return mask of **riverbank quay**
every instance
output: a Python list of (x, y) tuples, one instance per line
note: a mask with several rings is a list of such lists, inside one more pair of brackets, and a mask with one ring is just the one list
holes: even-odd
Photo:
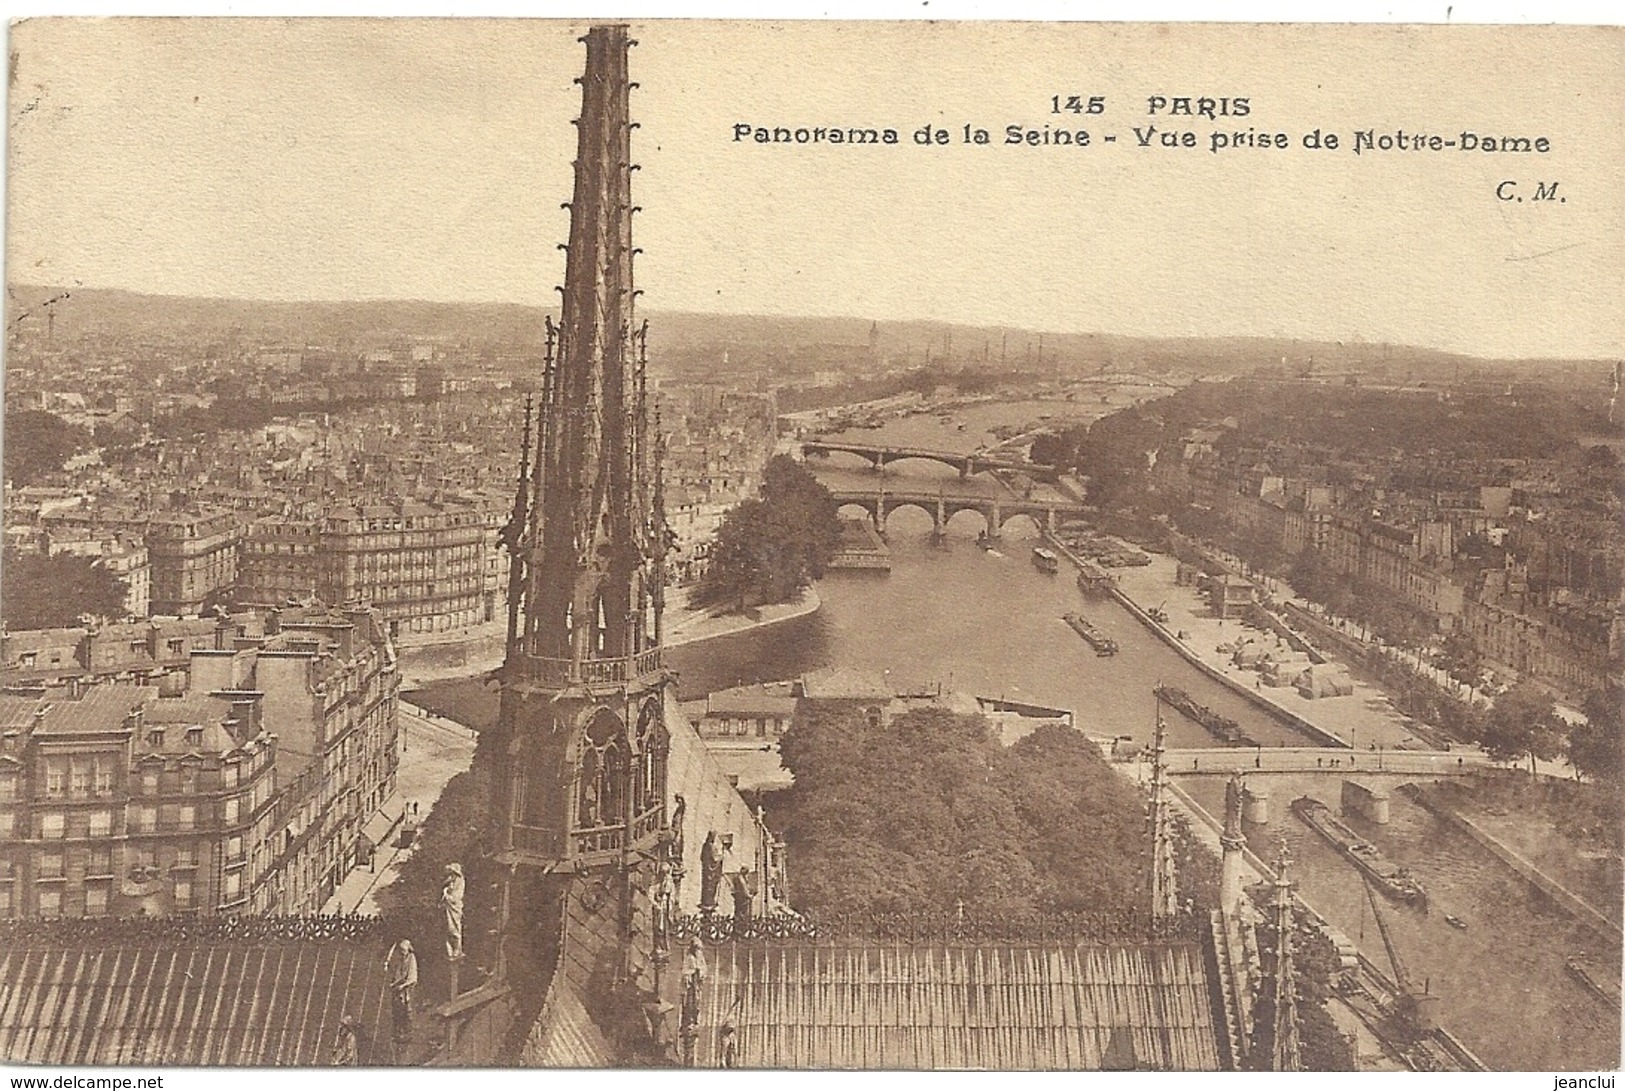
[(664, 647), (672, 648), (779, 624), (808, 616), (818, 611), (822, 604), (816, 588), (810, 586), (804, 589), (796, 601), (752, 607), (743, 613), (720, 613), (708, 608), (691, 605), (689, 589), (682, 589), (676, 609), (667, 614), (664, 624)]
[(1618, 922), (1561, 883), (1553, 876), (1451, 805), (1438, 788), (1419, 784), (1406, 784), (1399, 789), (1426, 810), (1454, 825), (1574, 917), (1585, 924), (1614, 949), (1625, 945), (1625, 933)]
[[(1235, 666), (1227, 653), (1217, 649), (1245, 634), (1273, 641), (1238, 621), (1215, 617), (1194, 587), (1178, 583), (1176, 559), (1152, 553), (1150, 565), (1116, 570), (1113, 596), (1164, 642), (1200, 670), (1266, 712), (1289, 723), (1319, 742), (1351, 749), (1431, 748), (1431, 743), (1415, 734), (1384, 692), (1366, 683), (1355, 681), (1353, 694), (1331, 697), (1306, 698), (1293, 688), (1263, 686), (1258, 675)], [(1149, 613), (1156, 608), (1166, 615), (1166, 621), (1158, 622)], [(1060, 549), (1075, 565), (1080, 562), (1069, 550)]]
[[(405, 689), (431, 682), (488, 673), (500, 667), (506, 655), (506, 623), (493, 622), (468, 631), (454, 639), (417, 643), (398, 650)], [(671, 648), (787, 622), (817, 612), (822, 604), (815, 588), (808, 587), (796, 601), (753, 608), (744, 613), (728, 614), (690, 605), (688, 588), (678, 589), (664, 619), (664, 647)]]

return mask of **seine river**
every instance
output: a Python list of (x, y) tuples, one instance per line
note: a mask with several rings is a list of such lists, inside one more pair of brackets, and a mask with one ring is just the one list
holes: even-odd
[[(985, 553), (973, 543), (978, 521), (967, 516), (954, 520), (946, 545), (932, 545), (925, 514), (904, 508), (887, 523), (894, 564), (891, 573), (835, 572), (818, 584), (823, 606), (816, 614), (761, 631), (669, 650), (685, 699), (746, 682), (789, 678), (836, 665), (885, 675), (901, 686), (933, 681), (959, 691), (1072, 709), (1079, 727), (1092, 733), (1150, 739), (1156, 710), (1151, 688), (1164, 681), (1235, 720), (1264, 745), (1304, 744), (1303, 738), (1188, 664), (1111, 600), (1081, 595), (1066, 568), (1058, 577), (1042, 574), (1029, 561), (1034, 529), (1020, 519), (1008, 526), (998, 550)], [(1383, 905), (1406, 972), (1441, 995), (1441, 1021), (1494, 1070), (1607, 1069), (1619, 1066), (1619, 1017), (1565, 973), (1565, 954), (1598, 954), (1595, 938), (1485, 851), (1395, 793), (1390, 826), (1362, 828), (1391, 858), (1411, 868), (1431, 891), (1433, 913)], [(1291, 798), (1308, 792), (1337, 805), (1335, 780), (1270, 777), (1273, 823), (1251, 831), (1254, 847), (1268, 859), (1284, 836), (1303, 895), (1382, 967), (1389, 965), (1357, 872), (1287, 810)], [(1121, 645), (1116, 657), (1098, 658), (1060, 617), (1079, 609)], [(1172, 747), (1211, 746), (1216, 740), (1180, 715), (1167, 716)], [(1183, 781), (1206, 806), (1219, 807), (1223, 782), (1200, 776)], [(920, 442), (925, 435), (892, 435), (887, 431), (857, 433), (869, 441)], [(909, 433), (950, 427), (916, 417), (904, 422)], [(1465, 932), (1445, 924), (1446, 912), (1467, 920)]]

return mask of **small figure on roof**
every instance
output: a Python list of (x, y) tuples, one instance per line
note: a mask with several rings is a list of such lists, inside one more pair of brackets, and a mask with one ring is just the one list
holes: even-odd
[(719, 1067), (731, 1069), (737, 1066), (737, 1040), (735, 1027), (731, 1021), (725, 1021), (720, 1028), (719, 1053)]
[(389, 979), (392, 1001), (392, 1011), (395, 1037), (397, 1041), (405, 1041), (410, 1037), (412, 1016), (412, 996), (418, 980), (417, 960), (410, 940), (402, 939), (392, 949), (385, 963), (385, 970)]
[(444, 914), (446, 933), (446, 950), (448, 959), (455, 960), (463, 958), (463, 937), (465, 882), (461, 866), (455, 862), (447, 865), (445, 869), (446, 874), (441, 894), (441, 904)]
[(742, 923), (747, 927), (754, 916), (754, 887), (751, 868), (743, 868), (732, 877), (731, 888), (735, 926), (737, 930)]
[(724, 849), (715, 830), (708, 832), (701, 851), (701, 887), (700, 908), (702, 913), (715, 913), (724, 862)]
[(355, 1066), (359, 1064), (358, 1021), (355, 1016), (346, 1013), (340, 1021), (331, 1056), (331, 1063), (335, 1066)]

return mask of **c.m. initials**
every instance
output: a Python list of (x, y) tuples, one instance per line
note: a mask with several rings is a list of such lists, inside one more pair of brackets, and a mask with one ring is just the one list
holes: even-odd
[[(1533, 193), (1527, 198), (1529, 202), (1547, 202), (1566, 203), (1566, 198), (1558, 194), (1559, 183), (1555, 181), (1534, 183)], [(1520, 192), (1520, 183), (1514, 180), (1503, 180), (1496, 186), (1495, 195), (1501, 201), (1523, 203), (1526, 197)]]

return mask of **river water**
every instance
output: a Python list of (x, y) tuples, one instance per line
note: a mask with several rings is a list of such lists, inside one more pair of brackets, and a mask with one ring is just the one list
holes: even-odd
[[(1130, 736), (1148, 742), (1155, 726), (1154, 688), (1160, 681), (1185, 690), (1199, 701), (1240, 722), (1251, 736), (1266, 745), (1305, 744), (1307, 740), (1186, 663), (1111, 598), (1080, 594), (1068, 569), (1057, 575), (1044, 575), (1032, 565), (1033, 528), (1023, 520), (1009, 525), (998, 549), (983, 552), (973, 541), (980, 520), (970, 516), (954, 520), (945, 546), (929, 542), (930, 520), (914, 509), (901, 509), (887, 523), (894, 566), (889, 574), (852, 571), (831, 572), (817, 587), (824, 604), (818, 613), (780, 626), (668, 651), (685, 699), (744, 682), (785, 679), (836, 665), (884, 674), (903, 686), (930, 682), (968, 693), (1073, 709), (1077, 726), (1093, 734)], [(1080, 611), (1120, 644), (1117, 656), (1099, 657), (1061, 618), (1068, 611)], [(1214, 737), (1181, 715), (1167, 714), (1172, 747), (1210, 746)]]
[[(930, 681), (967, 693), (1069, 708), (1084, 731), (1150, 740), (1156, 711), (1152, 687), (1167, 682), (1238, 722), (1263, 745), (1303, 745), (1306, 739), (1195, 669), (1111, 599), (1079, 593), (1067, 568), (1059, 576), (1041, 574), (1029, 561), (1036, 530), (1022, 519), (1009, 525), (997, 550), (985, 553), (973, 542), (980, 520), (969, 516), (953, 520), (946, 544), (932, 544), (928, 516), (903, 508), (887, 522), (894, 567), (889, 574), (835, 571), (818, 584), (823, 606), (817, 613), (776, 627), (667, 651), (684, 699), (746, 682), (791, 678), (834, 665), (885, 675), (900, 686)], [(1441, 1021), (1494, 1070), (1581, 1070), (1619, 1066), (1620, 1014), (1605, 1007), (1564, 971), (1567, 953), (1600, 954), (1595, 937), (1472, 841), (1394, 792), (1390, 825), (1360, 827), (1392, 860), (1412, 868), (1432, 894), (1432, 913), (1382, 905), (1406, 972), (1441, 996)], [(1303, 895), (1385, 970), (1388, 962), (1357, 872), (1287, 809), (1292, 797), (1309, 793), (1337, 806), (1337, 782), (1331, 778), (1271, 776), (1273, 823), (1248, 831), (1256, 851), (1270, 859), (1284, 836)], [(952, 427), (933, 417), (915, 417), (852, 436), (866, 441), (921, 444)], [(1078, 610), (1120, 643), (1118, 656), (1098, 658), (1060, 617)], [(1170, 746), (1184, 748), (1216, 745), (1216, 740), (1182, 716), (1169, 713)], [(1222, 780), (1195, 776), (1184, 780), (1204, 806), (1220, 807)], [(1446, 924), (1446, 912), (1469, 921), (1465, 932)], [(936, 471), (913, 464), (907, 474), (929, 477)], [(1031, 420), (1030, 405), (1015, 414)]]
[[(1439, 1020), (1494, 1070), (1615, 1068), (1619, 1064), (1619, 1016), (1569, 975), (1563, 962), (1567, 954), (1600, 955), (1604, 948), (1596, 936), (1469, 838), (1392, 789), (1402, 778), (1389, 778), (1391, 822), (1380, 826), (1346, 814), (1342, 819), (1398, 865), (1408, 867), (1430, 893), (1427, 912), (1377, 898), (1401, 963), (1414, 985), (1438, 995)], [(1272, 775), (1254, 779), (1271, 793), (1269, 825), (1247, 827), (1249, 846), (1270, 861), (1284, 839), (1292, 862), (1289, 872), (1303, 897), (1346, 935), (1384, 972), (1394, 977), (1361, 877), (1333, 847), (1290, 812), (1289, 803), (1299, 795), (1311, 795), (1339, 810), (1339, 781), (1328, 777)], [(1212, 814), (1223, 806), (1224, 780), (1215, 776), (1180, 777), (1180, 784)], [(1444, 920), (1446, 913), (1462, 918), (1469, 927), (1459, 931)]]

